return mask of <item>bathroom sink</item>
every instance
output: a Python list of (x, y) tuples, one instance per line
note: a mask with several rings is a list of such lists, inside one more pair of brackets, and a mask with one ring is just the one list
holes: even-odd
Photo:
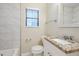
[(64, 45), (71, 44), (71, 43), (65, 40), (61, 39), (51, 39), (54, 41), (62, 45)]
[(73, 50), (79, 49), (79, 43), (75, 41), (71, 40), (58, 39), (52, 39), (52, 43), (53, 42), (64, 50), (68, 51)]
[(70, 40), (65, 40), (71, 43), (78, 43), (76, 41)]

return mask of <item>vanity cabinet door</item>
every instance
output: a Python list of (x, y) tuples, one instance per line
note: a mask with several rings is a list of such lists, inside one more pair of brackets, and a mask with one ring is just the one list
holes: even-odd
[(45, 40), (43, 40), (44, 52), (44, 56), (51, 56), (52, 55), (50, 50), (51, 48), (49, 42), (48, 42)]
[(58, 48), (48, 41), (44, 39), (43, 41), (44, 49), (44, 55), (51, 56), (60, 56), (64, 55), (65, 57), (65, 53)]

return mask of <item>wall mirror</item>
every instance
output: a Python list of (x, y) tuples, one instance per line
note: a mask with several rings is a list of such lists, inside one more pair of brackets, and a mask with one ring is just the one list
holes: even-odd
[(58, 27), (79, 27), (79, 3), (62, 3), (58, 5), (58, 21), (60, 26)]

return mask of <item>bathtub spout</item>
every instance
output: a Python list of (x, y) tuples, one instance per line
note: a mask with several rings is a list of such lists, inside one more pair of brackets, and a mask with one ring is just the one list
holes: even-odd
[(0, 55), (3, 56), (3, 54)]

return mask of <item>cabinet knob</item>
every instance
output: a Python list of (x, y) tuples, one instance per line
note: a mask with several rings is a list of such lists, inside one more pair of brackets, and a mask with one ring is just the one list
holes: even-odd
[(49, 53), (48, 51), (48, 55), (51, 56), (53, 56)]

